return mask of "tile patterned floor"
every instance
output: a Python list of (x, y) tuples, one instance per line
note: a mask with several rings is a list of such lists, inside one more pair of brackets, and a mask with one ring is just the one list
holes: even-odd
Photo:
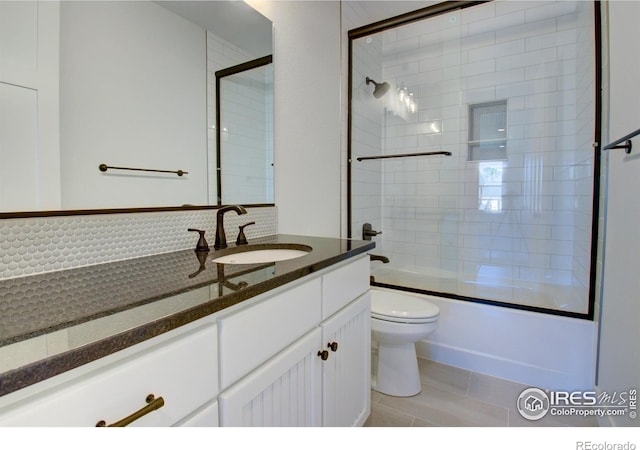
[(528, 386), (419, 358), (419, 366), (421, 375), (422, 391), (415, 396), (404, 398), (389, 396), (372, 391), (371, 414), (365, 425), (369, 427), (507, 427), (598, 427), (597, 420), (592, 417), (585, 418), (572, 416), (560, 417), (552, 417), (548, 415), (539, 421), (529, 421), (520, 416), (515, 405), (518, 396)]

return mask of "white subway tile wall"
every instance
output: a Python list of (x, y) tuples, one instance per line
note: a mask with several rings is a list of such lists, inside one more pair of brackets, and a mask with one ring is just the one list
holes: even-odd
[[(0, 224), (0, 280), (66, 269), (194, 248), (198, 240), (198, 234), (186, 230), (192, 228), (207, 230), (205, 236), (212, 247), (215, 239), (216, 210), (196, 210), (117, 214), (60, 216), (52, 217), (4, 219)], [(241, 216), (231, 211), (225, 215), (225, 231), (229, 239), (235, 239), (238, 232), (238, 226), (253, 221), (257, 224), (246, 227), (245, 232), (248, 239), (277, 233), (277, 212), (275, 207), (247, 208), (247, 214)]]
[[(583, 313), (587, 312), (589, 282), (594, 159), (593, 154), (594, 126), (595, 64), (593, 4), (587, 2), (491, 2), (391, 29), (371, 37), (382, 46), (373, 47), (360, 38), (355, 44), (354, 73), (382, 71), (380, 78), (394, 87), (381, 104), (354, 97), (354, 126), (353, 145), (362, 154), (379, 146), (384, 154), (445, 150), (454, 153), (452, 157), (426, 157), (354, 163), (354, 231), (366, 220), (384, 233), (376, 238), (379, 252), (389, 257), (393, 266), (410, 274), (414, 287), (471, 296)], [(468, 161), (469, 105), (503, 100), (507, 103), (507, 158), (490, 162)], [(414, 115), (398, 110), (394, 88), (403, 86), (414, 92), (419, 109)]]
[[(271, 164), (273, 156), (273, 126), (264, 126), (264, 117), (273, 115), (272, 75), (269, 79), (257, 80), (256, 84), (262, 85), (266, 94), (256, 98), (250, 90), (242, 89), (243, 95), (236, 91), (236, 103), (241, 103), (243, 113), (257, 125), (251, 129), (249, 133), (238, 138), (246, 142), (258, 142), (262, 144), (261, 151), (252, 158), (243, 158), (247, 164), (240, 166), (236, 164), (232, 168), (234, 172), (233, 180), (226, 187), (238, 193), (245, 203), (273, 203), (273, 168)], [(268, 55), (253, 55), (208, 31), (207, 42), (208, 73), (207, 77), (208, 89), (207, 114), (209, 166), (209, 179), (217, 179), (216, 167), (217, 160), (216, 151), (216, 81), (215, 72)], [(216, 183), (209, 183), (209, 199), (216, 199), (218, 193)], [(226, 121), (228, 117), (232, 123), (237, 117), (238, 107), (228, 107), (230, 115), (224, 117)], [(229, 139), (229, 132), (222, 134), (222, 141)], [(265, 154), (269, 154), (269, 161), (264, 161)], [(226, 204), (235, 201), (223, 199)], [(262, 163), (255, 164), (260, 158)], [(224, 101), (230, 101), (229, 95)], [(265, 196), (271, 201), (264, 201)], [(259, 197), (253, 199), (257, 192)], [(233, 128), (228, 122), (228, 128)]]
[(273, 73), (272, 64), (261, 67), (223, 78), (221, 84), (221, 107), (222, 115), (221, 156), (223, 168), (222, 185), (222, 202), (226, 204), (241, 201), (255, 204), (274, 203), (273, 180)]

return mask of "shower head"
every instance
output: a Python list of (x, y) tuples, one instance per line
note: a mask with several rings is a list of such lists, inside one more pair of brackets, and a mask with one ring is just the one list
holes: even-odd
[(366, 83), (367, 85), (371, 83), (373, 83), (375, 87), (373, 92), (373, 96), (376, 98), (380, 98), (385, 95), (390, 88), (390, 86), (388, 82), (379, 83), (375, 82), (372, 78), (366, 77)]

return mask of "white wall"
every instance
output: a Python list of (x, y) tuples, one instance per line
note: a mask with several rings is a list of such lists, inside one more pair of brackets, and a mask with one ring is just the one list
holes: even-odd
[[(64, 2), (61, 6), (61, 60), (60, 64), (62, 207), (66, 209), (156, 206), (175, 206), (207, 203), (206, 62), (205, 30), (151, 2)], [(105, 173), (97, 171), (100, 163), (117, 166), (189, 171), (185, 176), (112, 171)]]
[(278, 207), (278, 232), (336, 237), (340, 237), (340, 135), (342, 111), (340, 106), (342, 69), (340, 57), (340, 3), (336, 1), (280, 1), (274, 2), (250, 0), (250, 4), (274, 23), (274, 150), (275, 202)]
[[(637, 321), (640, 316), (640, 278), (636, 275), (640, 262), (640, 240), (637, 233), (640, 220), (640, 204), (637, 197), (640, 190), (640, 159), (639, 154), (640, 138), (633, 139), (634, 150), (627, 157), (623, 150), (612, 150), (603, 157), (607, 163), (606, 225), (603, 286), (601, 310), (598, 373), (598, 388), (602, 391), (611, 393), (640, 387), (640, 353), (637, 349), (640, 338), (640, 328)], [(605, 144), (640, 128), (640, 88), (637, 83), (640, 72), (640, 62), (636, 49), (640, 33), (637, 22), (640, 15), (640, 3), (636, 2), (609, 1), (609, 49), (610, 53), (609, 74), (609, 131)], [(612, 418), (611, 423), (621, 426), (638, 426), (638, 419), (632, 420), (626, 416)]]

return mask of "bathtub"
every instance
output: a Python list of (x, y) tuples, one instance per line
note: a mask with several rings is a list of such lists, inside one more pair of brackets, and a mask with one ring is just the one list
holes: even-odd
[[(595, 326), (593, 321), (565, 317), (450, 299), (437, 296), (403, 292), (403, 294), (425, 298), (440, 308), (439, 327), (429, 336), (415, 345), (419, 357), (532, 386), (560, 390), (593, 389), (595, 378)], [(371, 286), (372, 290), (395, 293), (399, 290)]]
[(376, 280), (386, 284), (410, 287), (429, 291), (450, 292), (463, 296), (473, 298), (481, 298), (519, 305), (523, 305), (554, 310), (582, 313), (586, 312), (588, 296), (588, 289), (584, 286), (576, 286), (565, 284), (556, 284), (537, 282), (498, 276), (489, 270), (472, 275), (462, 276), (456, 272), (448, 272), (443, 270), (431, 271), (425, 268), (406, 267), (392, 263), (382, 265), (372, 265), (372, 274)]

